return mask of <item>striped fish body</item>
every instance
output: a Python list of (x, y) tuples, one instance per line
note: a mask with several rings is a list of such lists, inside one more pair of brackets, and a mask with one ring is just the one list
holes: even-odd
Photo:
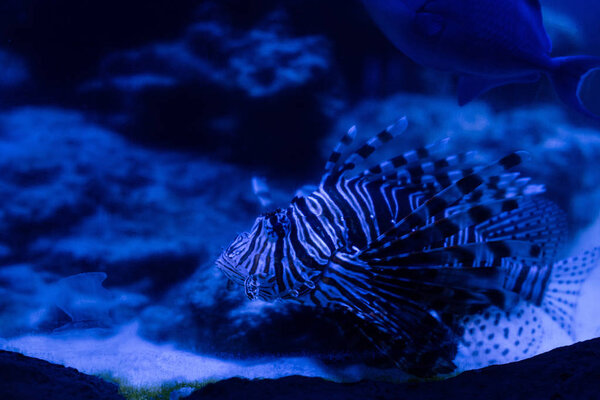
[[(268, 301), (288, 300), (316, 307), (340, 307), (356, 315), (373, 344), (409, 372), (425, 375), (452, 371), (456, 367), (455, 360), (468, 354), (483, 365), (509, 360), (526, 343), (529, 352), (532, 341), (521, 341), (505, 354), (504, 329), (514, 330), (515, 313), (532, 316), (531, 309), (539, 309), (560, 323), (571, 334), (572, 316), (581, 284), (595, 263), (595, 252), (583, 266), (577, 261), (556, 264), (557, 254), (565, 237), (566, 223), (564, 214), (551, 202), (537, 198), (544, 188), (510, 171), (528, 157), (524, 152), (513, 153), (492, 164), (480, 165), (474, 152), (444, 156), (446, 140), (402, 154), (368, 169), (356, 171), (356, 167), (406, 128), (406, 120), (402, 119), (344, 157), (355, 133), (354, 127), (340, 140), (329, 159), (319, 186), (312, 194), (294, 197), (289, 207), (264, 214), (257, 219), (250, 232), (238, 236), (217, 261), (219, 268), (233, 281), (243, 285), (249, 298)], [(487, 327), (487, 341), (474, 337), (473, 329), (479, 332), (489, 317), (494, 319)], [(579, 272), (577, 281), (560, 279), (565, 269)], [(481, 352), (466, 345), (473, 342), (482, 347)]]

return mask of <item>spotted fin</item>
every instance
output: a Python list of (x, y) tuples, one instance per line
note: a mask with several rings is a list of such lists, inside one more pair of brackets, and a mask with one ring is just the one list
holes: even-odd
[(589, 276), (593, 269), (597, 267), (600, 260), (600, 247), (585, 252), (578, 256), (569, 258), (555, 263), (552, 267), (552, 271), (549, 278), (548, 283), (541, 306), (550, 316), (555, 321), (573, 338), (575, 338), (575, 333), (573, 328), (574, 322), (574, 315), (576, 311), (582, 285)]
[(460, 370), (466, 370), (485, 367), (491, 365), (517, 361), (535, 355), (539, 351), (543, 334), (541, 311), (533, 305), (522, 302), (517, 306), (507, 311), (492, 306), (485, 310), (472, 315), (463, 317), (459, 323), (465, 331), (458, 344), (457, 355), (454, 362)]

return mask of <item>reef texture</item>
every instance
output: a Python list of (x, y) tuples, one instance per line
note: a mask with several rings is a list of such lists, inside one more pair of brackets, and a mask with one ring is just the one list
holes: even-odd
[(600, 391), (600, 338), (557, 349), (524, 361), (465, 372), (448, 380), (425, 382), (411, 382), (399, 384), (367, 381), (342, 384), (315, 378), (294, 376), (273, 380), (247, 380), (235, 378), (208, 385), (190, 395), (187, 399), (220, 400), (244, 398), (248, 400), (261, 399), (337, 399), (357, 400), (374, 399), (408, 399), (431, 400), (468, 399), (496, 399), (500, 400), (535, 399), (597, 399)]
[(115, 384), (109, 383), (97, 377), (83, 374), (74, 369), (51, 363), (12, 352), (0, 351), (0, 397), (4, 400), (16, 399), (21, 400), (37, 399), (54, 400), (118, 400), (123, 398), (118, 392), (118, 388)]

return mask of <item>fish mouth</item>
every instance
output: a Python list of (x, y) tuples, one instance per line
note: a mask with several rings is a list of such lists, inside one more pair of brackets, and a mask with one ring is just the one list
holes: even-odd
[(241, 273), (240, 269), (234, 264), (232, 259), (231, 261), (224, 252), (218, 258), (215, 263), (218, 269), (222, 271), (226, 277), (235, 283), (243, 286), (246, 279), (245, 275)]

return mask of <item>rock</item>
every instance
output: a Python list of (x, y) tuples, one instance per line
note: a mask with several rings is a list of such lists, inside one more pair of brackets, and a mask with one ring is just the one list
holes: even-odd
[(74, 369), (54, 364), (17, 353), (0, 350), (0, 398), (8, 400), (34, 400), (38, 399), (53, 400), (118, 400), (123, 398), (118, 392), (118, 386), (105, 381), (97, 377), (83, 374)]
[[(259, 209), (253, 203), (249, 174), (207, 161), (197, 163), (187, 156), (146, 151), (132, 146), (117, 135), (89, 122), (78, 113), (55, 109), (24, 108), (0, 114), (0, 151), (5, 155), (0, 163), (3, 203), (0, 219), (3, 228), (0, 233), (2, 272), (0, 289), (3, 293), (0, 303), (16, 317), (0, 328), (1, 335), (12, 335), (40, 328), (41, 318), (52, 306), (50, 288), (62, 278), (84, 272), (105, 272), (108, 277), (104, 285), (130, 304), (117, 309), (116, 322), (132, 317), (131, 311), (146, 302), (140, 295), (157, 298), (180, 283), (187, 281), (201, 264), (212, 269), (211, 259), (217, 256), (219, 249), (207, 243), (227, 242), (233, 234), (221, 226), (242, 228)], [(217, 182), (230, 182), (228, 189)], [(57, 321), (56, 328), (65, 321)]]
[(250, 400), (267, 398), (277, 400), (344, 398), (348, 400), (357, 399), (402, 399), (443, 400), (476, 398), (493, 400), (544, 399), (596, 399), (600, 390), (600, 338), (557, 349), (524, 361), (465, 372), (455, 377), (440, 381), (395, 383), (364, 381), (353, 383), (337, 383), (317, 378), (310, 378), (295, 376), (272, 380), (248, 380), (235, 378), (210, 384), (190, 395), (187, 399), (220, 400), (244, 398)]
[(194, 390), (194, 388), (189, 386), (185, 386), (183, 387), (178, 389), (170, 393), (169, 398), (169, 400), (179, 400), (184, 397), (189, 396)]
[(102, 99), (95, 108), (106, 111), (102, 120), (139, 142), (156, 147), (178, 148), (216, 155), (223, 159), (244, 164), (281, 167), (287, 172), (308, 171), (315, 161), (305, 156), (315, 153), (317, 141), (330, 127), (332, 110), (324, 107), (325, 98), (330, 98), (337, 81), (331, 61), (329, 40), (319, 35), (295, 35), (289, 32), (284, 19), (278, 14), (243, 30), (218, 20), (202, 20), (190, 25), (180, 37), (171, 41), (151, 44), (138, 48), (111, 54), (103, 61), (99, 77), (84, 84), (81, 90), (88, 94), (86, 102)]

